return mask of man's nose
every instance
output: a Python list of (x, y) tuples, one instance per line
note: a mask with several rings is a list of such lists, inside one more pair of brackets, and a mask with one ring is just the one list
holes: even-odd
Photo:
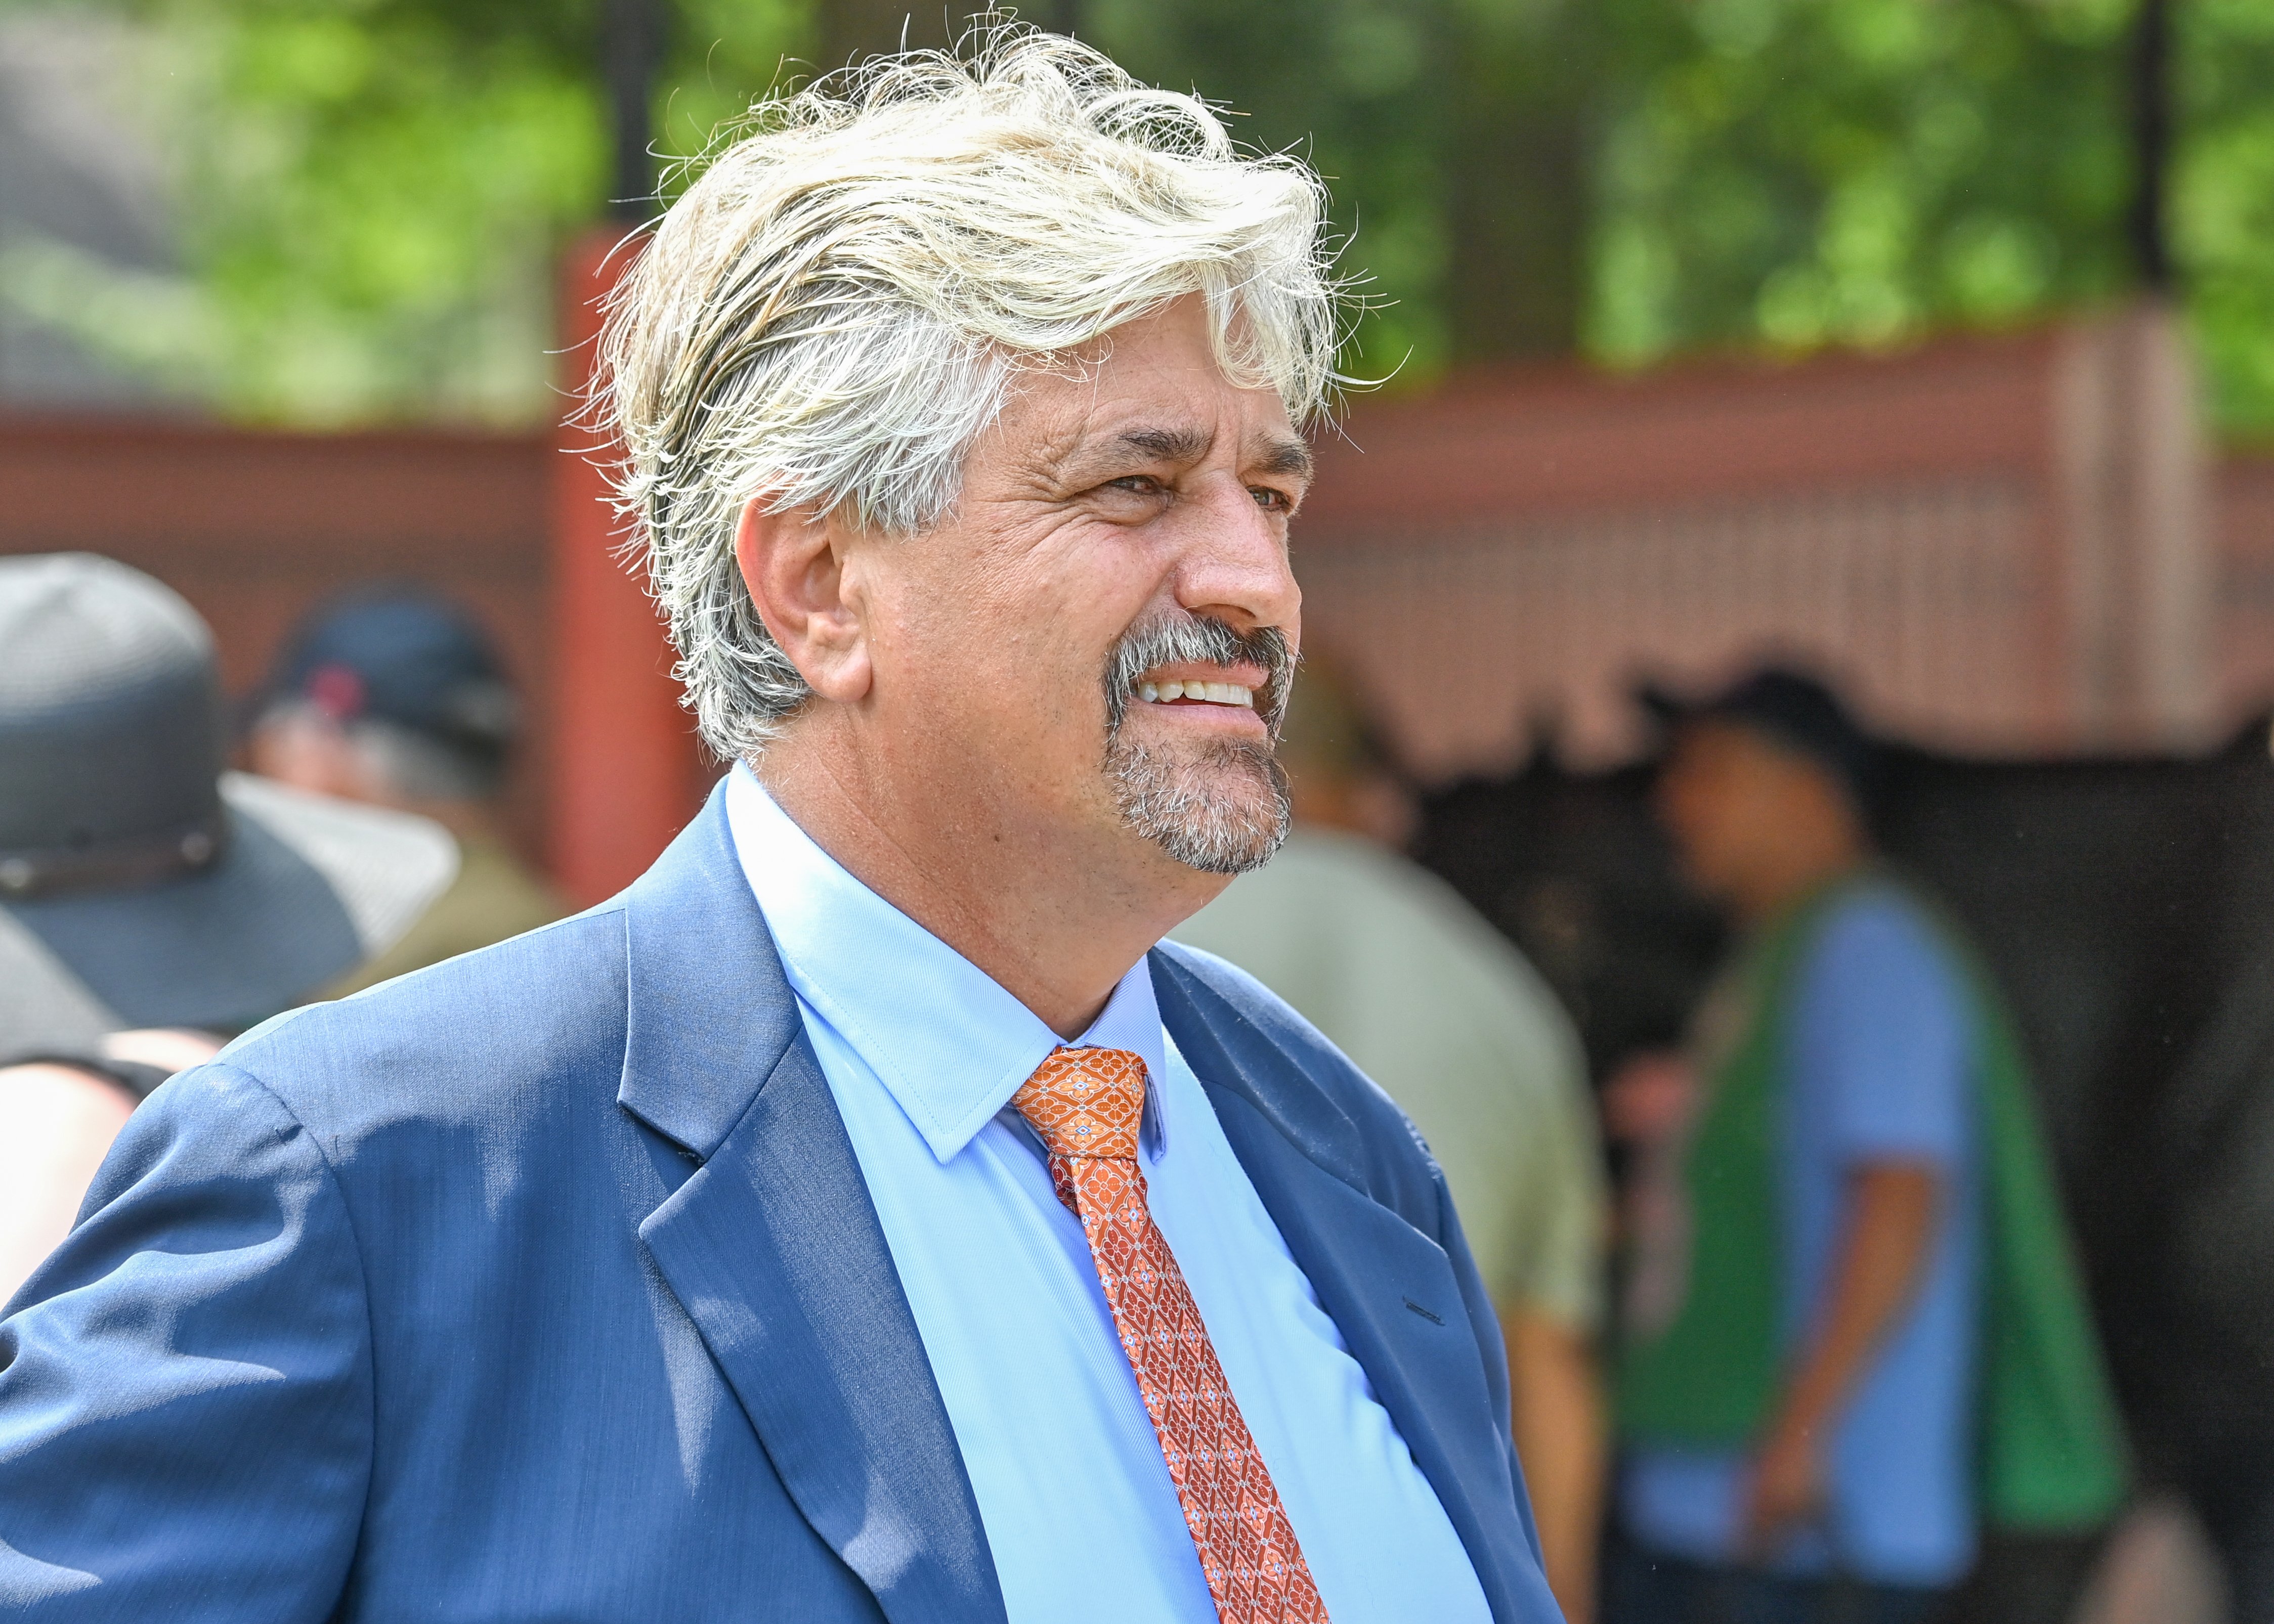
[(1205, 500), (1187, 509), (1190, 523), (1179, 557), (1176, 583), (1178, 605), (1196, 616), (1223, 620), (1241, 631), (1273, 625), (1295, 636), (1299, 631), (1300, 590), (1291, 569), (1284, 526), (1261, 506), (1242, 481), (1229, 476), (1209, 485)]

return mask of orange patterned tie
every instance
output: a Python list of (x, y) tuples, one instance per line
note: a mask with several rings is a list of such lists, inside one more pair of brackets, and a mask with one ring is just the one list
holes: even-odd
[(1014, 1095), (1012, 1103), (1043, 1139), (1058, 1197), (1081, 1220), (1110, 1306), (1176, 1488), (1221, 1624), (1324, 1624), (1328, 1615), (1267, 1469), (1257, 1451), (1172, 1252), (1151, 1218), (1137, 1156), (1146, 1076), (1142, 1057), (1125, 1050), (1059, 1047)]

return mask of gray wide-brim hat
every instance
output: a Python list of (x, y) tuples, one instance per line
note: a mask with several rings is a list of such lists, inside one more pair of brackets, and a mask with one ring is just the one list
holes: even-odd
[(109, 1030), (184, 1026), (234, 1033), (304, 1000), (400, 937), (456, 875), (458, 848), (448, 832), (429, 820), (308, 793), (244, 774), (224, 773), (225, 718), (210, 632), (184, 601), (147, 575), (90, 554), (0, 558), (0, 1056), (82, 1049)]

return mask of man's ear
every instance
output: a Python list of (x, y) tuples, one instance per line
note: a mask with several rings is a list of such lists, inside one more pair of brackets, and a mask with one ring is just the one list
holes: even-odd
[(856, 702), (868, 693), (872, 674), (863, 609), (846, 568), (847, 553), (855, 538), (840, 521), (802, 508), (771, 512), (763, 495), (744, 505), (734, 538), (736, 562), (760, 617), (772, 636), (817, 696), (840, 703)]

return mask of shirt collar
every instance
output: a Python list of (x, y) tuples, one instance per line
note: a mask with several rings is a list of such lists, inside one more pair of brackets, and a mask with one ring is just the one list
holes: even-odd
[[(729, 776), (725, 806), (738, 859), (775, 940), (788, 981), (800, 997), (826, 1019), (883, 1082), (939, 1161), (948, 1162), (998, 1113), (1061, 1041), (1038, 1017), (975, 966), (852, 876), (782, 811), (743, 763)], [(1164, 1075), (1165, 1043), (1148, 965), (1141, 959), (1120, 981), (1097, 1019), (1073, 1046), (1122, 1049), (1141, 1056), (1153, 1081)]]

